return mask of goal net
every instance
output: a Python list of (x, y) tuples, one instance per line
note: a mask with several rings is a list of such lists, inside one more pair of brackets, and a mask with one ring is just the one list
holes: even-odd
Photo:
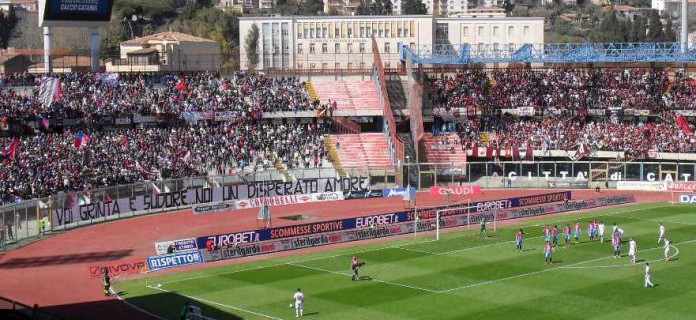
[(469, 228), (473, 225), (480, 226), (485, 218), (487, 227), (492, 226), (492, 231), (497, 231), (498, 209), (494, 208), (484, 211), (478, 211), (476, 206), (471, 206), (468, 202), (455, 204), (448, 208), (435, 210), (422, 209), (414, 208), (414, 237), (422, 236), (426, 234), (435, 234), (435, 239), (439, 241), (442, 228), (464, 227)]

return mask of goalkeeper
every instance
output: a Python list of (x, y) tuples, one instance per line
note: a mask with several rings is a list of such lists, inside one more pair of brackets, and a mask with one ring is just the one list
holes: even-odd
[(351, 266), (353, 273), (352, 277), (352, 281), (355, 281), (360, 280), (359, 273), (359, 268), (363, 266), (365, 263), (360, 261), (357, 256), (353, 256), (351, 262)]
[(480, 222), (480, 230), (479, 237), (482, 238), (486, 238), (487, 236), (486, 227), (486, 223), (487, 221), (485, 215)]

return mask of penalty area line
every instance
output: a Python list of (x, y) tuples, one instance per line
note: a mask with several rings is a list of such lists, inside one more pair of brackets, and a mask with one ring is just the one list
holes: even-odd
[(226, 308), (251, 314), (269, 319), (278, 320), (282, 320), (282, 318), (279, 318), (258, 312), (217, 302), (185, 294), (179, 292), (173, 291), (168, 290), (161, 287), (161, 284), (157, 284), (156, 286), (148, 285), (147, 287), (151, 289), (167, 293), (172, 293), (194, 300), (201, 302)]
[[(425, 291), (431, 293), (438, 293), (438, 291), (430, 289), (414, 286), (393, 282), (378, 279), (374, 278), (370, 278), (369, 282), (370, 281), (381, 283), (389, 285), (402, 287), (417, 290)], [(352, 276), (351, 274), (342, 272), (333, 271), (321, 268), (309, 266), (301, 264), (293, 263), (288, 263), (287, 265), (318, 271), (337, 275), (346, 276)]]

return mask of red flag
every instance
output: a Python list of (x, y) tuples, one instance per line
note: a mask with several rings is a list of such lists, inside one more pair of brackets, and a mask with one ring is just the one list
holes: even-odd
[(486, 148), (486, 157), (489, 158), (493, 157), (493, 147), (490, 146)]
[(689, 125), (688, 121), (686, 119), (683, 115), (678, 115), (676, 118), (676, 123), (682, 131), (688, 135), (694, 134), (693, 133), (693, 131)]
[(527, 146), (527, 150), (526, 152), (525, 159), (529, 161), (534, 161), (533, 148), (531, 141)]
[(477, 158), (478, 156), (478, 143), (476, 142), (474, 142), (471, 149), (472, 151), (472, 156), (473, 158)]
[(59, 77), (57, 80), (57, 90), (55, 94), (55, 100), (58, 101), (62, 100), (62, 81)]
[(521, 159), (519, 149), (518, 147), (512, 147), (512, 160), (515, 161), (519, 161)]
[(177, 88), (178, 91), (184, 91), (186, 89), (186, 85), (184, 81), (184, 79), (181, 79), (178, 84), (176, 88)]

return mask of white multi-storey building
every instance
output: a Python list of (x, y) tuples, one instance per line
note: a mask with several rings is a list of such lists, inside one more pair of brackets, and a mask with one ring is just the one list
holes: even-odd
[[(245, 44), (252, 25), (256, 24), (259, 29), (258, 49), (259, 59), (257, 69), (370, 69), (373, 63), (372, 42), (371, 38), (374, 34), (384, 67), (396, 68), (399, 64), (398, 48), (400, 44), (407, 45), (414, 49), (431, 48), (435, 45), (451, 45), (456, 49), (462, 44), (469, 44), (472, 50), (482, 50), (487, 47), (513, 51), (525, 44), (544, 44), (544, 17), (488, 17), (436, 18), (432, 16), (416, 15), (412, 16), (342, 16), (320, 17), (240, 17), (240, 43)], [(245, 49), (245, 45), (240, 45), (240, 60), (242, 69), (249, 69), (248, 56)]]

